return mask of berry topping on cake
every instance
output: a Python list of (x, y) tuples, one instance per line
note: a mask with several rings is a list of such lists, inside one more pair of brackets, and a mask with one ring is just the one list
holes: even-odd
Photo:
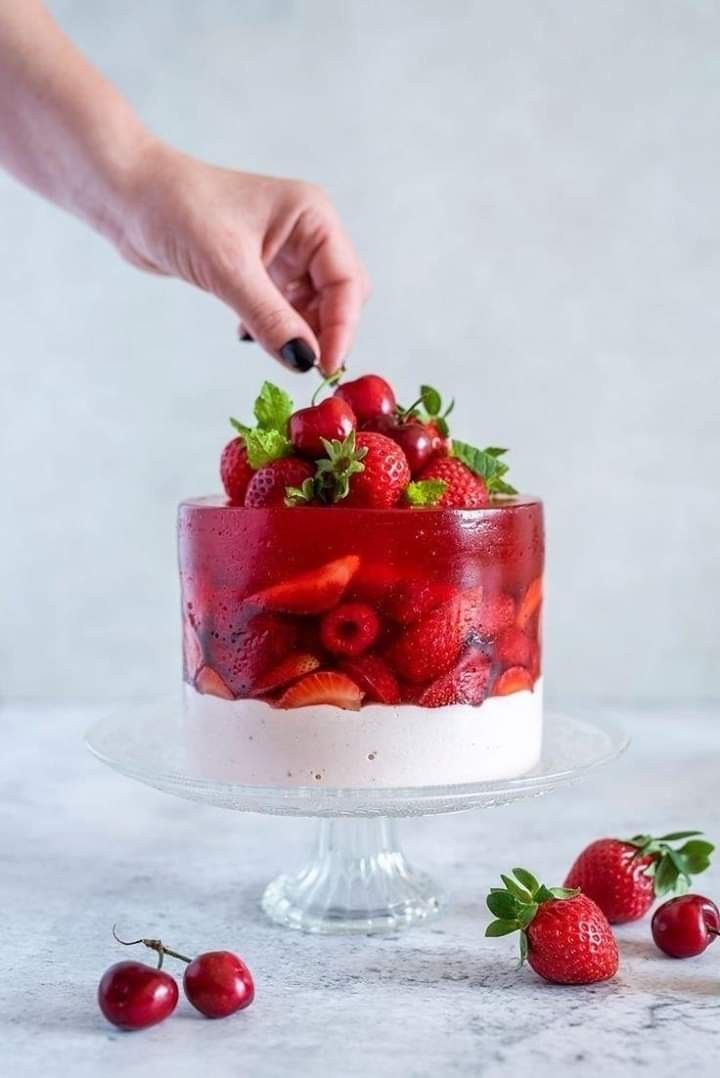
[(347, 403), (336, 397), (330, 397), (313, 406), (299, 410), (291, 415), (289, 421), (289, 437), (296, 452), (303, 456), (315, 459), (325, 455), (325, 441), (344, 441), (356, 427), (356, 417)]
[(397, 407), (395, 395), (391, 386), (381, 376), (369, 374), (352, 381), (342, 383), (334, 390), (334, 396), (347, 404), (354, 414), (359, 425), (363, 426), (367, 422), (375, 419), (380, 416), (393, 415)]
[(437, 481), (444, 484), (444, 488), (435, 502), (437, 506), (444, 508), (484, 508), (489, 502), (489, 494), (485, 481), (477, 476), (458, 459), (451, 457), (443, 457), (434, 461), (421, 472), (419, 478), (421, 482)]
[(220, 470), (222, 483), (229, 500), (234, 504), (242, 505), (248, 485), (254, 474), (249, 462), (244, 440), (241, 436), (231, 440), (225, 447), (221, 455)]
[(290, 578), (251, 595), (245, 600), (246, 604), (257, 606), (267, 610), (286, 613), (311, 615), (321, 613), (332, 608), (339, 602), (360, 564), (360, 559), (354, 555), (349, 555), (321, 565), (317, 568)]
[(380, 622), (374, 609), (366, 603), (358, 602), (342, 604), (325, 614), (321, 622), (320, 631), (323, 645), (331, 654), (347, 656), (357, 656), (368, 650), (376, 640), (380, 629)]
[(245, 506), (249, 508), (262, 508), (286, 505), (289, 497), (293, 497), (287, 490), (302, 488), (306, 480), (312, 480), (314, 470), (308, 462), (297, 458), (282, 458), (269, 463), (255, 472), (245, 494)]
[(281, 709), (299, 708), (314, 705), (330, 705), (348, 710), (359, 710), (363, 699), (363, 692), (355, 682), (344, 673), (321, 671), (307, 675), (287, 689), (275, 704)]

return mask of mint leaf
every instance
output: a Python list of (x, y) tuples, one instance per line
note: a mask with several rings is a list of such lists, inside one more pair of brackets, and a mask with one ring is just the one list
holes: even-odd
[(474, 473), (485, 481), (489, 492), (493, 494), (514, 494), (518, 492), (513, 487), (501, 478), (508, 472), (508, 465), (497, 458), (507, 451), (492, 446), (482, 450), (463, 442), (454, 439), (452, 445), (452, 454), (470, 469)]
[(288, 420), (293, 410), (293, 402), (287, 393), (267, 380), (262, 386), (254, 406), (254, 414), (259, 427), (265, 431), (275, 431), (286, 434)]
[(487, 454), (496, 458), (506, 454), (508, 450), (504, 448), (492, 447), (486, 447), (484, 451)]
[(251, 428), (250, 428), (236, 419), (230, 416), (230, 424), (236, 431), (240, 436), (245, 436)]
[(407, 503), (414, 507), (420, 507), (435, 506), (441, 499), (447, 489), (447, 483), (442, 480), (423, 480), (408, 483), (405, 493)]
[(488, 488), (491, 493), (512, 496), (517, 494), (518, 492), (516, 488), (499, 478), (495, 478), (488, 483)]
[(263, 430), (258, 428), (253, 430), (247, 430), (244, 435), (248, 458), (251, 468), (256, 470), (275, 460), (289, 455), (292, 448), (291, 444), (285, 434), (275, 430)]
[[(668, 842), (691, 838), (702, 835), (703, 832), (696, 830), (689, 830), (685, 831), (674, 832), (660, 836), (654, 841), (658, 842)], [(647, 840), (648, 836), (636, 836), (632, 841), (643, 839)]]
[(442, 407), (442, 399), (440, 393), (434, 388), (423, 384), (420, 388), (420, 398), (425, 409), (428, 414), (433, 417), (439, 415)]

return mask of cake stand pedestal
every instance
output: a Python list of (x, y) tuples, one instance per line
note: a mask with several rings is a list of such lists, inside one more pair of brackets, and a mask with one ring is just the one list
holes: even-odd
[(590, 711), (581, 716), (546, 714), (541, 761), (532, 772), (519, 778), (461, 785), (397, 788), (258, 787), (218, 781), (206, 775), (185, 759), (181, 704), (176, 700), (160, 700), (141, 705), (131, 704), (98, 720), (88, 733), (85, 743), (100, 760), (127, 776), (168, 793), (220, 807), (276, 815), (320, 817), (314, 851), (300, 872), (282, 874), (267, 886), (261, 901), (263, 910), (275, 923), (313, 933), (375, 933), (392, 931), (433, 918), (444, 904), (441, 889), (428, 877), (413, 870), (403, 854), (396, 833), (395, 818), (452, 812), (504, 804), (548, 792), (576, 781), (619, 756), (629, 744), (625, 735), (602, 713)]

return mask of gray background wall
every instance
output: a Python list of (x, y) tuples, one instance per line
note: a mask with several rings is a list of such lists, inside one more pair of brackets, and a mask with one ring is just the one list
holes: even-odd
[[(470, 439), (511, 445), (514, 479), (545, 496), (548, 510), (551, 590), (546, 631), (551, 696), (673, 698), (717, 695), (720, 586), (720, 422), (718, 365), (720, 238), (720, 4), (688, 0), (369, 3), (131, 0), (103, 4), (57, 0), (50, 6), (68, 32), (126, 93), (154, 130), (191, 152), (226, 165), (318, 180), (332, 192), (374, 278), (375, 291), (353, 359), (355, 371), (380, 370), (395, 380), (404, 398), (424, 379), (457, 394), (456, 431)], [(216, 468), (229, 411), (242, 412), (265, 375), (304, 395), (309, 387), (234, 339), (235, 320), (220, 304), (178, 283), (155, 280), (126, 267), (108, 246), (77, 223), (0, 176), (0, 595), (0, 678), (4, 695), (105, 696), (167, 690), (178, 674), (173, 509), (182, 496), (217, 489)]]

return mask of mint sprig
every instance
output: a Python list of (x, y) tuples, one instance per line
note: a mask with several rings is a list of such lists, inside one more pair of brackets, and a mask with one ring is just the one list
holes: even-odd
[(475, 474), (484, 480), (490, 494), (514, 495), (518, 491), (502, 478), (507, 474), (509, 467), (501, 458), (507, 453), (506, 449), (492, 446), (482, 450), (466, 443), (453, 438), (451, 454), (458, 459)]
[(286, 392), (266, 380), (262, 386), (254, 405), (254, 416), (257, 422), (256, 427), (250, 427), (231, 417), (230, 422), (234, 429), (243, 437), (250, 466), (256, 470), (275, 460), (289, 455), (293, 449), (288, 435), (288, 421), (293, 411), (293, 402)]
[(516, 931), (520, 931), (520, 942), (521, 962), (527, 957), (528, 949), (527, 929), (537, 913), (541, 904), (551, 901), (569, 899), (579, 894), (579, 890), (557, 887), (549, 888), (542, 884), (527, 870), (515, 867), (510, 875), (500, 875), (504, 886), (500, 888), (492, 888), (486, 900), (487, 907), (496, 919), (487, 926), (485, 934), (488, 937), (500, 937)]
[[(668, 896), (676, 896), (687, 892), (692, 882), (692, 877), (704, 871), (709, 867), (715, 846), (708, 841), (697, 837), (702, 835), (701, 831), (691, 830), (670, 833), (656, 838), (648, 835), (637, 835), (625, 841), (629, 845), (635, 847), (637, 857), (652, 856), (653, 860), (644, 870), (645, 875), (653, 879), (655, 895), (659, 897)], [(687, 840), (677, 850), (670, 843), (681, 842)]]
[(442, 480), (429, 479), (410, 482), (405, 491), (405, 497), (408, 504), (413, 507), (435, 507), (447, 490), (447, 483)]

